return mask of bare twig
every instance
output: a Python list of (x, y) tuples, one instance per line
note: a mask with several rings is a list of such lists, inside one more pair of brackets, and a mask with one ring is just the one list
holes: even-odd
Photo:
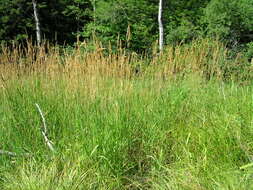
[(38, 104), (36, 103), (35, 105), (37, 108), (42, 120), (43, 126), (41, 128), (41, 132), (46, 144), (51, 151), (54, 152), (55, 152), (55, 149), (54, 149), (52, 144), (54, 144), (48, 139), (47, 134), (47, 129), (45, 117), (44, 117), (42, 112)]

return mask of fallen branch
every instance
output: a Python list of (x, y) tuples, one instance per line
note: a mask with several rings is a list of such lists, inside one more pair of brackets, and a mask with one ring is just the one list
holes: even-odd
[(53, 144), (49, 139), (47, 136), (47, 129), (45, 117), (44, 117), (42, 112), (38, 104), (36, 102), (35, 106), (36, 106), (41, 117), (42, 121), (43, 124), (41, 128), (41, 132), (46, 144), (51, 151), (54, 152), (55, 152), (55, 149), (53, 148)]

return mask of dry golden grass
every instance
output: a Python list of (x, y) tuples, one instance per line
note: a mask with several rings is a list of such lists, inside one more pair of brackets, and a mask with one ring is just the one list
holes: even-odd
[[(119, 46), (116, 50), (112, 51), (111, 46), (105, 47), (100, 43), (96, 42), (90, 44), (78, 42), (76, 46), (70, 50), (56, 46), (52, 46), (48, 43), (45, 43), (39, 47), (35, 47), (29, 41), (23, 46), (14, 44), (10, 47), (2, 46), (0, 56), (1, 63), (0, 70), (4, 78), (13, 78), (32, 75), (53, 78), (63, 76), (72, 81), (82, 78), (91, 78), (95, 76), (106, 77), (114, 77), (128, 79), (136, 76), (141, 77), (147, 77), (164, 79), (173, 78), (176, 76), (184, 76), (190, 73), (195, 73), (207, 79), (214, 77), (217, 79), (224, 79), (224, 77), (234, 77), (231, 71), (236, 69), (240, 72), (237, 68), (244, 60), (239, 56), (234, 59), (229, 58), (229, 53), (225, 46), (218, 41), (213, 41), (209, 39), (194, 40), (191, 44), (185, 45), (170, 46), (166, 47), (162, 54), (158, 54), (155, 47), (151, 55), (140, 56), (133, 52), (131, 54)], [(247, 68), (249, 73), (252, 69)]]

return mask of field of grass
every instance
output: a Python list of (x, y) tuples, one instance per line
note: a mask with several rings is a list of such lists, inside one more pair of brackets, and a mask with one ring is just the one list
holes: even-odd
[[(33, 60), (31, 48), (21, 55), (17, 48), (2, 51), (0, 58), (5, 64), (0, 65), (0, 150), (15, 153), (15, 157), (4, 153), (0, 154), (0, 190), (56, 190), (115, 189), (188, 190), (248, 190), (253, 189), (253, 88), (249, 74), (252, 67), (236, 69), (241, 58), (230, 59), (225, 48), (216, 42), (202, 41), (186, 46), (168, 47), (162, 55), (155, 55), (151, 59), (128, 54), (122, 50), (115, 53), (103, 54), (99, 48), (90, 52), (83, 52), (81, 48), (70, 52), (60, 52), (54, 49), (46, 54), (41, 49), (40, 59)], [(47, 127), (47, 137), (52, 141), (54, 150), (50, 150), (42, 135), (43, 117), (45, 118)], [(42, 111), (42, 118), (36, 103)]]

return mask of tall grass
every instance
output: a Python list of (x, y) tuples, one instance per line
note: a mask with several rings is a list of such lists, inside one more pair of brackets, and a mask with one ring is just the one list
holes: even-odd
[[(0, 154), (0, 188), (4, 190), (99, 189), (188, 189), (194, 190), (215, 189), (253, 189), (252, 181), (253, 167), (249, 166), (244, 169), (239, 168), (253, 162), (252, 91), (251, 83), (243, 84), (239, 81), (250, 80), (245, 73), (238, 74), (236, 69), (226, 70), (236, 64), (241, 58), (231, 59), (222, 44), (205, 40), (196, 42), (188, 46), (169, 47), (160, 55), (155, 54), (150, 58), (143, 58), (119, 48), (118, 52), (111, 52), (98, 45), (90, 52), (84, 43), (70, 51), (47, 46), (45, 52), (35, 58), (26, 51), (4, 49), (0, 57), (5, 63), (0, 66), (2, 79), (0, 83), (0, 149), (14, 152), (21, 156), (11, 157)], [(54, 144), (56, 152), (51, 152), (45, 143), (40, 131), (41, 118), (34, 103), (40, 106), (44, 114), (48, 128), (48, 137)], [(15, 64), (9, 63), (6, 57), (13, 55)], [(29, 156), (22, 155), (29, 152)]]
[(52, 46), (48, 43), (44, 43), (41, 47), (35, 47), (29, 40), (25, 45), (13, 44), (11, 47), (2, 45), (0, 57), (0, 67), (4, 74), (8, 73), (12, 76), (33, 73), (37, 75), (41, 73), (48, 75), (54, 75), (54, 72), (58, 73), (65, 73), (70, 75), (68, 76), (101, 74), (104, 76), (114, 76), (128, 78), (138, 75), (143, 76), (163, 78), (172, 78), (179, 75), (184, 77), (192, 73), (197, 73), (208, 80), (212, 78), (223, 80), (235, 80), (239, 81), (252, 79), (252, 67), (247, 61), (247, 59), (238, 54), (237, 57), (231, 57), (228, 49), (218, 41), (214, 41), (209, 39), (201, 39), (193, 41), (191, 44), (172, 46), (166, 47), (162, 54), (158, 54), (155, 46), (152, 55), (138, 55), (134, 52), (129, 52), (119, 46), (115, 51), (109, 46), (105, 47), (100, 43), (96, 41), (92, 44), (78, 42), (74, 48), (63, 48), (56, 46)]

